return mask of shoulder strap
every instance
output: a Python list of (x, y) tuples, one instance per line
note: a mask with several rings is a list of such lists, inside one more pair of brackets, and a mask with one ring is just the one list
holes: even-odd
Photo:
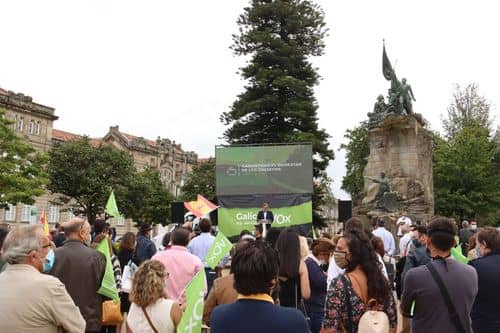
[(157, 329), (156, 329), (151, 320), (145, 308), (143, 306), (142, 308), (143, 312), (151, 328), (153, 329), (154, 333), (158, 333)]
[(347, 273), (343, 274), (344, 282), (343, 280), (344, 285), (345, 301), (346, 302), (348, 319), (347, 324), (345, 328), (347, 333), (351, 333), (353, 328), (352, 307), (351, 300), (349, 292), (348, 285), (349, 279), (348, 281)]
[(426, 265), (427, 269), (428, 269), (439, 288), (442, 296), (448, 309), (448, 311), (452, 321), (456, 328), (458, 332), (463, 333), (467, 332), (462, 324), (455, 307), (451, 299), (447, 289), (442, 279), (430, 260)]

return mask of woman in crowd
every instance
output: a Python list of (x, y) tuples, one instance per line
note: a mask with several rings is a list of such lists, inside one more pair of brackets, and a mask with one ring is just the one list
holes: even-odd
[(162, 263), (155, 260), (145, 260), (138, 269), (134, 276), (132, 288), (130, 295), (131, 307), (126, 321), (128, 331), (136, 333), (156, 332), (161, 333), (174, 333), (180, 321), (182, 313), (175, 300), (167, 299), (164, 290), (164, 286), (165, 276), (168, 276)]
[(303, 299), (310, 299), (310, 287), (308, 273), (305, 263), (301, 259), (299, 236), (297, 232), (290, 228), (282, 231), (276, 243), (276, 249), (278, 252), (280, 262), (279, 273), (279, 282), (280, 286), (279, 299), (281, 306), (299, 308), (303, 311), (305, 311), (301, 305)]
[(474, 235), (470, 237), (468, 242), (467, 257), (469, 260), (473, 260), (478, 258), (480, 256), (479, 251), (479, 249), (477, 245), (477, 234), (474, 234)]
[(310, 320), (310, 325), (311, 333), (319, 333), (324, 316), (324, 310), (327, 287), (327, 274), (322, 270), (321, 265), (328, 263), (334, 249), (333, 243), (329, 239), (321, 238), (320, 239), (314, 240), (311, 246), (312, 254), (309, 254), (305, 261), (307, 267), (310, 284), (311, 294), (309, 300), (305, 301), (305, 307)]
[(336, 277), (332, 282), (327, 293), (325, 315), (322, 332), (357, 332), (358, 324), (362, 315), (369, 309), (368, 305), (372, 300), (376, 300), (378, 310), (385, 312), (388, 317), (392, 333), (396, 333), (397, 315), (395, 302), (387, 279), (383, 276), (378, 258), (365, 232), (355, 229), (348, 231), (338, 242), (334, 253), (335, 261), (340, 267), (345, 269), (345, 273)]
[(500, 232), (492, 227), (484, 227), (477, 235), (477, 240), (481, 257), (471, 262), (471, 265), (476, 269), (478, 276), (478, 291), (471, 313), (472, 325), (474, 333), (493, 332), (500, 332), (500, 279), (498, 278), (500, 275)]
[[(126, 232), (123, 236), (120, 241), (120, 247), (117, 256), (119, 260), (121, 266), (123, 270), (122, 273), (123, 275), (125, 268), (133, 259), (136, 243), (136, 238), (135, 234), (131, 232)], [(120, 291), (121, 308), (122, 313), (128, 313), (130, 306), (129, 293), (125, 291)]]

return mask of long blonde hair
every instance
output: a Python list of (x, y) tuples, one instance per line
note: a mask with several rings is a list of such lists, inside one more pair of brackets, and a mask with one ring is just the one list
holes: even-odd
[(132, 286), (129, 297), (130, 301), (141, 307), (146, 307), (156, 302), (158, 299), (166, 297), (164, 290), (165, 275), (165, 268), (161, 262), (154, 260), (145, 260), (140, 266), (134, 275)]

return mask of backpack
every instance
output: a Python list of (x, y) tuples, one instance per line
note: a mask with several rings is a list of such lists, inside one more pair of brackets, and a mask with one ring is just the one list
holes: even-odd
[(368, 302), (369, 309), (362, 315), (358, 324), (358, 333), (389, 333), (390, 329), (389, 319), (386, 313), (382, 311), (373, 310), (377, 308), (377, 304), (376, 300), (372, 299)]

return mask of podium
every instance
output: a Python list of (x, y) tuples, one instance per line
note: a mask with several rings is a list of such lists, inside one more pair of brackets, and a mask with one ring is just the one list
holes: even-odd
[(263, 229), (263, 238), (265, 238), (267, 233), (267, 225), (272, 223), (272, 220), (266, 219), (259, 219), (257, 222), (257, 223), (262, 225)]

